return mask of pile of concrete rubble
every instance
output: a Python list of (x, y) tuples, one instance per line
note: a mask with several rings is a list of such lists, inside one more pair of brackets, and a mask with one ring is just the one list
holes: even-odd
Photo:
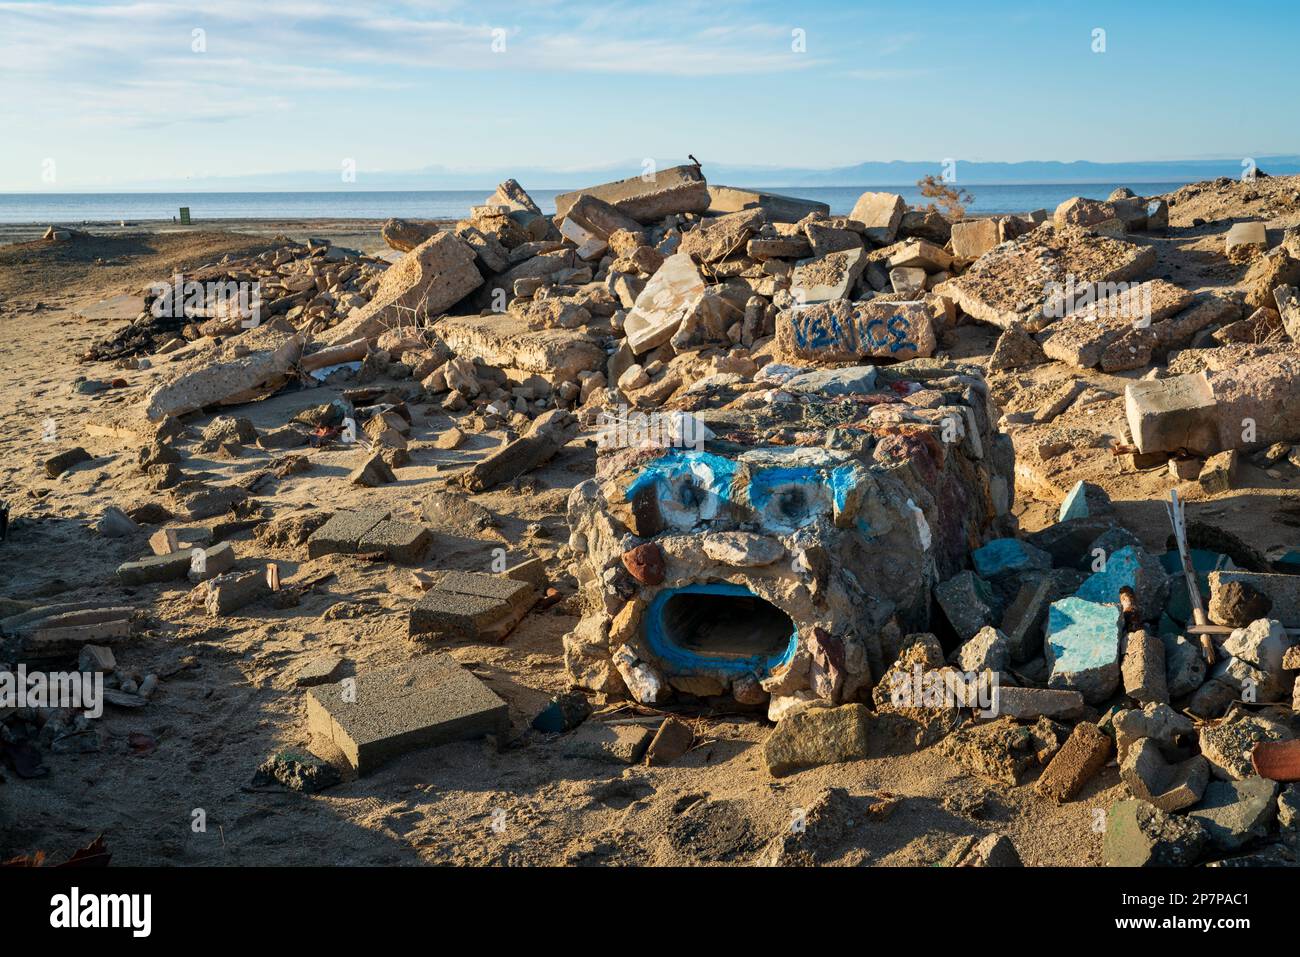
[[(1169, 231), (1170, 203), (1120, 190), (1106, 200), (1071, 199), (1054, 212), (950, 222), (935, 210), (910, 210), (898, 194), (865, 192), (847, 217), (813, 201), (710, 185), (692, 164), (562, 195), (548, 216), (513, 179), (452, 227), (391, 220), (382, 235), (401, 256), (393, 265), (323, 245), (291, 245), (209, 270), (224, 279), (263, 283), (262, 319), (185, 313), (162, 325), (152, 310), (92, 357), (150, 357), (161, 373), (138, 409), (153, 433), (139, 460), (183, 522), (220, 518), (224, 527), (164, 528), (150, 540), (155, 553), (118, 569), (130, 585), (189, 579), (196, 603), (216, 617), (287, 592), (273, 571), (236, 562), (225, 536), (250, 529), (313, 556), (343, 552), (419, 566), (447, 509), (472, 522), (472, 502), (441, 489), (424, 502), (427, 524), (398, 521), (381, 508), (285, 521), (254, 500), (262, 476), (220, 487), (186, 475), (178, 445), (198, 441), (209, 452), (237, 457), (246, 445), (277, 452), (276, 475), (302, 467), (292, 449), (352, 440), (364, 450), (348, 480), (369, 487), (399, 478), (416, 405), (456, 416), (439, 447), (454, 448), (468, 433), (503, 431), (502, 444), (453, 479), (462, 494), (517, 481), (580, 436), (600, 440), (595, 473), (569, 496), (570, 556), (582, 618), (563, 645), (573, 687), (658, 709), (727, 703), (776, 722), (764, 750), (772, 774), (867, 756), (876, 729), (942, 751), (968, 772), (1013, 788), (1034, 773), (1043, 799), (1070, 802), (1112, 761), (1133, 796), (1107, 809), (1105, 856), (1113, 864), (1185, 864), (1249, 853), (1253, 860), (1295, 860), (1300, 819), (1300, 751), (1289, 750), (1300, 693), (1300, 577), (1192, 524), (1181, 546), (1155, 555), (1123, 527), (1100, 488), (1076, 484), (1053, 525), (1021, 537), (1013, 515), (1017, 456), (979, 365), (937, 357), (960, 324), (988, 323), (1002, 330), (989, 366), (999, 372), (1059, 361), (1082, 371), (1158, 370), (1126, 386), (1127, 429), (1115, 451), (1218, 490), (1231, 488), (1239, 455), (1281, 460), (1300, 436), (1300, 235), (1272, 243), (1261, 222), (1234, 226), (1223, 255), (1250, 264), (1246, 296), (1194, 295), (1154, 272), (1156, 251), (1133, 238)], [(410, 634), (421, 641), (500, 640), (549, 592), (547, 569), (528, 562), (498, 574), (458, 572), (444, 576), (410, 608)], [(125, 632), (105, 610), (72, 608), (0, 623), (23, 656), (23, 636), (102, 661), (96, 640)], [(289, 385), (340, 391), (303, 418), (260, 433), (245, 419), (222, 415), (196, 438), (181, 417), (265, 397)], [(352, 740), (348, 720), (318, 694), (311, 719), (365, 770), (390, 752)], [(560, 698), (535, 726), (548, 732), (574, 728), (588, 711)], [(660, 430), (652, 442), (605, 440), (636, 414)], [(496, 734), (502, 711), (486, 700), (463, 729)], [(1051, 421), (1084, 391), (1072, 384), (1037, 421)], [(126, 676), (118, 691), (145, 699), (149, 677)], [(443, 739), (398, 728), (402, 748)], [(73, 449), (50, 461), (51, 475), (79, 460)], [(989, 847), (977, 863), (1016, 858)]]

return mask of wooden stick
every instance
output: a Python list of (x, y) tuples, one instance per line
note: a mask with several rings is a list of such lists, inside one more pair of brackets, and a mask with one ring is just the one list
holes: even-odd
[[(1190, 550), (1187, 543), (1184, 508), (1178, 497), (1176, 489), (1170, 489), (1170, 501), (1165, 505), (1173, 528), (1176, 544), (1178, 549), (1193, 616), (1194, 627), (1203, 628), (1210, 624), (1203, 605), (1190, 555)], [(1203, 656), (1209, 664), (1214, 664), (1217, 655), (1209, 632), (1199, 630), (1193, 633), (1200, 635)]]

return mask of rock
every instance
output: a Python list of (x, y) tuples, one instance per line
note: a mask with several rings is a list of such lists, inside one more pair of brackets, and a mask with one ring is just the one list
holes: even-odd
[(1023, 324), (1014, 321), (999, 337), (989, 360), (989, 369), (993, 371), (1006, 371), (1039, 365), (1047, 362), (1048, 358), (1040, 344), (1028, 333)]
[(694, 738), (694, 733), (687, 723), (671, 715), (662, 722), (646, 750), (645, 763), (650, 766), (659, 766), (672, 764), (689, 750)]
[(115, 506), (108, 506), (102, 514), (96, 525), (96, 530), (101, 536), (111, 538), (128, 537), (140, 531), (140, 526), (119, 508)]
[(1007, 639), (1012, 662), (1021, 663), (1037, 656), (1042, 650), (1042, 632), (1054, 588), (1052, 577), (1046, 576), (1024, 582), (1002, 617), (1001, 628)]
[(299, 749), (290, 749), (272, 754), (257, 770), (251, 782), (254, 787), (264, 787), (275, 783), (301, 793), (315, 793), (342, 781), (339, 772), (331, 765), (312, 754)]
[(1246, 627), (1234, 630), (1222, 645), (1223, 652), (1244, 661), (1258, 669), (1263, 675), (1262, 684), (1256, 688), (1256, 701), (1280, 701), (1288, 698), (1296, 677), (1296, 672), (1284, 670), (1283, 663), (1284, 654), (1294, 645), (1294, 640), (1278, 620), (1258, 619)]
[(1118, 687), (1120, 676), (1119, 657), (1120, 613), (1117, 606), (1106, 605), (1071, 597), (1053, 603), (1049, 609), (1045, 649), (1045, 654), (1050, 673), (1048, 687), (1063, 687), (1079, 691), (1090, 704), (1098, 704), (1110, 697)]
[(1051, 556), (1020, 539), (1012, 538), (1002, 538), (993, 540), (972, 552), (971, 557), (977, 575), (985, 579), (995, 579), (1003, 575), (1024, 573), (1037, 570), (1050, 570), (1052, 566)]
[(110, 647), (91, 644), (83, 645), (79, 654), (78, 663), (78, 670), (82, 672), (99, 672), (106, 675), (112, 673), (116, 667), (116, 661), (114, 653)]
[(652, 730), (642, 725), (620, 725), (594, 720), (585, 722), (564, 740), (562, 755), (566, 758), (592, 760), (609, 764), (630, 765), (639, 762), (644, 755), (653, 735)]
[(1086, 703), (1077, 691), (1018, 687), (998, 684), (994, 709), (996, 714), (1021, 719), (1044, 717), (1060, 720), (1076, 720), (1084, 715)]
[(1010, 660), (1010, 648), (1006, 637), (995, 628), (986, 625), (972, 639), (962, 645), (957, 654), (957, 665), (963, 671), (968, 672), (991, 671), (1000, 673), (1008, 667)]
[(1195, 692), (1204, 682), (1208, 666), (1197, 645), (1178, 634), (1160, 634), (1160, 639), (1164, 645), (1167, 689), (1170, 699), (1175, 700)]
[(1187, 813), (1187, 819), (1199, 822), (1208, 833), (1211, 842), (1217, 849), (1228, 852), (1237, 850), (1252, 841), (1267, 836), (1277, 811), (1275, 800), (1278, 788), (1277, 783), (1257, 777), (1251, 777), (1243, 780), (1231, 781), (1211, 781), (1206, 788), (1200, 804)]
[(666, 561), (661, 546), (654, 542), (647, 542), (622, 553), (622, 564), (640, 584), (653, 586), (663, 582), (666, 571)]
[(1198, 860), (1209, 842), (1209, 834), (1201, 823), (1188, 817), (1170, 815), (1146, 802), (1138, 800), (1121, 800), (1112, 805), (1108, 811), (1103, 842), (1103, 858), (1106, 865), (1114, 867), (1153, 867), (1189, 866)]
[(785, 776), (804, 768), (868, 758), (868, 722), (870, 714), (864, 705), (854, 703), (832, 708), (814, 708), (787, 715), (777, 724), (764, 743), (764, 756), (769, 772), (775, 777)]
[[(846, 299), (866, 267), (867, 257), (864, 249), (858, 249), (827, 254), (823, 256), (799, 261), (791, 273), (790, 282), (790, 292), (799, 307)], [(792, 341), (798, 341), (798, 336), (793, 336)]]
[(1180, 762), (1170, 763), (1162, 754), (1159, 742), (1151, 738), (1140, 738), (1130, 747), (1121, 765), (1120, 774), (1132, 794), (1166, 812), (1178, 811), (1192, 806), (1200, 800), (1210, 779), (1209, 763), (1199, 754)]
[(396, 482), (396, 476), (393, 471), (384, 460), (381, 454), (377, 453), (369, 456), (349, 474), (348, 481), (354, 485), (371, 488)]
[(882, 192), (865, 192), (858, 199), (849, 215), (850, 219), (863, 224), (867, 238), (880, 245), (893, 244), (907, 208), (905, 201), (897, 194)]
[(993, 623), (995, 602), (992, 590), (986, 582), (967, 569), (933, 588), (934, 597), (960, 639), (964, 642), (970, 640), (983, 628)]
[(1236, 628), (1243, 628), (1261, 619), (1266, 619), (1272, 607), (1272, 600), (1247, 581), (1229, 581), (1223, 586), (1220, 599), (1216, 606), (1216, 621)]
[(669, 257), (649, 280), (624, 320), (624, 332), (629, 346), (635, 354), (640, 355), (667, 342), (687, 318), (694, 315), (701, 305), (705, 290), (704, 282), (691, 256), (683, 252)]
[(1199, 735), (1201, 751), (1210, 764), (1214, 777), (1221, 780), (1237, 781), (1252, 777), (1254, 773), (1250, 759), (1250, 752), (1258, 742), (1292, 740), (1295, 736), (1286, 726), (1259, 715), (1238, 715), (1201, 729)]
[(1120, 762), (1124, 762), (1129, 748), (1141, 739), (1150, 738), (1171, 754), (1178, 747), (1179, 737), (1191, 737), (1195, 732), (1195, 726), (1191, 720), (1164, 703), (1147, 704), (1144, 708), (1119, 711), (1112, 720)]
[(1046, 718), (1040, 718), (1031, 726), (1024, 726), (1005, 716), (991, 722), (964, 726), (946, 737), (940, 744), (942, 752), (973, 773), (1010, 787), (1018, 786), (1022, 776), (1033, 767), (1048, 764), (1066, 737), (1065, 729)]
[(565, 732), (577, 727), (590, 716), (592, 709), (585, 695), (576, 690), (552, 697), (549, 703), (531, 722), (531, 727), (540, 732), (553, 734)]
[(83, 448), (77, 447), (60, 453), (45, 460), (43, 465), (46, 475), (51, 478), (56, 478), (69, 469), (79, 464), (92, 460), (92, 456)]
[(1013, 843), (1005, 835), (988, 834), (979, 839), (967, 836), (961, 839), (945, 857), (939, 866), (966, 867), (1019, 867), (1023, 865)]
[(327, 654), (312, 659), (305, 663), (297, 672), (294, 677), (294, 687), (307, 687), (334, 682), (338, 680), (340, 672), (345, 664), (345, 659), (337, 655)]
[(436, 227), (397, 218), (390, 218), (383, 223), (380, 229), (380, 235), (390, 248), (403, 252), (408, 252), (427, 240), (436, 232)]

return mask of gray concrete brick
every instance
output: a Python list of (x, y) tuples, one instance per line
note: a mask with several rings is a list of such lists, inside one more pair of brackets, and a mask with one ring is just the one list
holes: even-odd
[(358, 552), (360, 540), (377, 525), (389, 518), (390, 512), (386, 509), (374, 507), (353, 511), (343, 511), (335, 514), (309, 538), (307, 544), (309, 557), (315, 558), (334, 553), (353, 554)]
[(390, 561), (406, 564), (417, 564), (422, 561), (432, 542), (432, 533), (422, 526), (402, 521), (383, 520), (360, 537), (357, 551), (364, 553), (383, 551)]

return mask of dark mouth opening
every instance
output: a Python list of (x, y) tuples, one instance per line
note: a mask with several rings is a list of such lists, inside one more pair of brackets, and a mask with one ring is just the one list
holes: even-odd
[(790, 616), (774, 605), (755, 595), (680, 591), (667, 598), (662, 608), (660, 619), (663, 637), (670, 644), (687, 653), (707, 657), (748, 658), (770, 658), (782, 656), (790, 646), (795, 626)]

